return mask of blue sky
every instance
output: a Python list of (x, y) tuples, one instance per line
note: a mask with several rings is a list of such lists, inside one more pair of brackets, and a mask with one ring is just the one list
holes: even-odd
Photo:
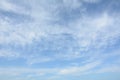
[(0, 80), (120, 80), (120, 22), (120, 0), (1, 0), (0, 3)]

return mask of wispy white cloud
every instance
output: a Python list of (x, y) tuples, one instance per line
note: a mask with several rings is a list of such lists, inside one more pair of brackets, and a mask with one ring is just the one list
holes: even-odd
[(120, 72), (120, 67), (118, 66), (108, 66), (110, 67), (105, 67), (100, 69), (96, 71), (96, 73), (100, 73), (113, 72)]
[[(55, 55), (53, 54), (55, 59), (54, 60), (63, 58), (68, 59), (80, 58), (82, 56), (83, 58), (83, 55), (80, 54), (87, 50), (89, 55), (89, 49), (94, 48), (101, 49), (101, 48), (109, 45), (108, 40), (110, 40), (114, 43), (113, 41), (115, 36), (119, 37), (119, 30), (118, 26), (119, 24), (117, 16), (112, 16), (108, 13), (107, 12), (103, 12), (100, 16), (84, 16), (81, 18), (78, 17), (77, 19), (72, 21), (73, 22), (68, 23), (68, 26), (64, 25), (55, 24), (50, 24), (48, 19), (45, 19), (49, 17), (51, 22), (51, 19), (55, 19), (55, 15), (52, 15), (53, 12), (60, 11), (53, 8), (56, 6), (58, 10), (58, 8), (57, 5), (53, 6), (50, 8), (54, 10), (52, 11), (46, 10), (46, 8), (44, 8), (44, 6), (35, 7), (35, 4), (37, 5), (37, 3), (34, 3), (33, 5), (31, 4), (33, 8), (31, 15), (35, 20), (35, 22), (29, 23), (25, 23), (17, 25), (11, 24), (7, 20), (1, 19), (1, 32), (0, 43), (3, 44), (13, 44), (11, 43), (22, 46), (29, 45), (31, 45), (31, 47), (33, 42), (34, 44), (34, 41), (38, 41), (44, 38), (48, 42), (52, 40), (57, 40), (54, 46), (51, 46), (55, 49), (53, 50), (57, 49), (60, 50), (63, 49), (64, 45), (64, 43), (58, 39), (62, 38), (64, 37), (60, 34), (67, 34), (71, 35), (72, 38), (76, 40), (70, 42), (76, 42), (71, 45), (71, 49), (69, 46), (70, 43), (67, 44), (69, 49), (66, 50), (66, 52), (60, 52), (60, 55), (55, 52), (56, 53)], [(34, 13), (41, 13), (36, 17), (35, 16), (37, 15)], [(34, 60), (33, 58), (33, 62), (38, 61), (39, 59)], [(49, 45), (44, 44), (46, 47), (51, 44), (47, 44)], [(55, 35), (59, 37), (51, 37)], [(63, 40), (67, 40), (66, 36)], [(100, 38), (101, 42), (97, 42)], [(42, 16), (41, 12), (45, 12), (44, 13)], [(75, 50), (74, 47), (75, 47), (79, 48)], [(57, 46), (58, 44), (58, 42), (61, 46)], [(43, 61), (45, 60), (49, 61), (48, 59), (44, 59)], [(64, 3), (64, 5), (67, 5), (67, 3)], [(86, 54), (85, 54), (84, 56), (89, 56)], [(10, 28), (13, 26), (14, 26), (14, 28)], [(37, 54), (41, 54), (43, 53), (39, 53)], [(43, 49), (44, 51), (44, 48), (40, 48)], [(49, 16), (46, 16), (47, 14)], [(41, 59), (40, 63), (42, 61)], [(112, 27), (115, 26), (114, 28)], [(70, 41), (65, 41), (68, 42)], [(62, 47), (59, 49), (58, 48)], [(25, 54), (20, 54), (23, 55)], [(41, 4), (43, 4), (42, 2)], [(44, 15), (45, 13), (46, 15)], [(116, 30), (117, 28), (117, 32)], [(41, 41), (40, 43), (42, 43)], [(93, 57), (92, 55), (91, 57)], [(40, 12), (39, 11), (40, 9)], [(44, 18), (41, 18), (42, 17)], [(43, 20), (44, 19), (46, 20)], [(59, 36), (60, 35), (62, 36)], [(74, 46), (75, 45), (77, 46)]]
[(101, 62), (100, 61), (96, 61), (96, 62), (89, 63), (85, 65), (81, 66), (73, 67), (73, 66), (66, 68), (0, 68), (0, 77), (1, 75), (4, 76), (17, 76), (17, 77), (21, 76), (25, 76), (29, 78), (33, 78), (37, 76), (43, 76), (47, 75), (52, 74), (52, 76), (56, 77), (59, 76), (63, 75), (63, 76), (67, 75), (76, 76), (80, 76), (85, 74), (96, 73), (112, 72), (120, 72), (119, 66), (112, 66), (110, 67), (96, 68), (100, 66), (98, 65), (101, 65)]
[(46, 70), (41, 69), (37, 69), (23, 68), (0, 68), (0, 75), (14, 76), (23, 76), (25, 74), (32, 75), (30, 74), (35, 74), (39, 75), (39, 76), (43, 74), (43, 75), (47, 73), (48, 70), (49, 72), (49, 69), (44, 69)]
[(16, 58), (19, 57), (19, 54), (15, 52), (10, 51), (12, 50), (8, 50), (4, 49), (6, 50), (2, 49), (4, 50), (0, 50), (0, 57), (4, 57), (7, 58), (12, 57)]
[[(106, 55), (106, 50), (110, 50), (111, 46), (114, 46), (118, 41), (120, 37), (120, 27), (119, 29), (120, 22), (119, 18), (120, 16), (115, 15), (115, 16), (105, 11), (102, 12), (97, 15), (89, 15), (85, 13), (86, 8), (83, 4), (84, 1), (90, 3), (95, 3), (101, 0), (86, 0), (82, 1), (78, 0), (62, 0), (61, 2), (53, 1), (36, 1), (38, 0), (33, 1), (29, 1), (29, 5), (31, 9), (26, 10), (26, 8), (21, 6), (16, 5), (16, 4), (6, 0), (4, 1), (2, 0), (0, 8), (4, 11), (12, 12), (16, 14), (28, 15), (32, 18), (32, 22), (28, 20), (28, 23), (22, 22), (24, 23), (17, 24), (11, 23), (12, 19), (8, 17), (1, 17), (0, 20), (0, 45), (3, 46), (7, 46), (0, 50), (0, 57), (21, 57), (21, 55), (24, 59), (25, 57), (26, 63), (33, 65), (37, 63), (42, 63), (58, 61), (71, 61), (76, 59), (81, 60), (80, 62), (76, 62), (77, 66), (77, 67), (72, 66), (67, 68), (59, 69), (55, 69), (57, 70), (52, 69), (46, 70), (41, 73), (43, 71), (36, 69), (5, 69), (1, 69), (1, 74), (11, 74), (12, 71), (15, 71), (15, 75), (18, 74), (30, 73), (41, 74), (48, 73), (50, 70), (50, 73), (56, 73), (59, 75), (74, 74), (80, 74), (83, 72), (91, 71), (96, 68), (96, 67), (101, 65), (102, 62), (104, 62), (113, 55), (119, 55), (119, 50), (116, 54), (116, 52), (107, 53)], [(112, 71), (111, 68), (104, 68), (100, 70), (97, 71), (99, 72), (103, 72)], [(16, 47), (20, 47), (18, 51), (14, 49), (10, 48), (9, 44), (10, 45), (14, 45)], [(114, 67), (115, 71), (117, 71), (119, 67)], [(100, 60), (100, 62), (95, 62), (96, 60)], [(79, 66), (79, 64), (83, 65), (84, 66)], [(3, 71), (6, 70), (5, 72)]]
[(72, 67), (64, 69), (62, 69), (59, 73), (59, 74), (66, 75), (70, 74), (71, 75), (80, 75), (81, 73), (88, 72), (90, 70), (91, 70), (96, 67), (100, 65), (102, 63), (98, 61), (90, 63), (89, 63), (83, 66), (79, 67)]
[(1, 0), (0, 7), (1, 10), (15, 13), (20, 14), (29, 14), (29, 12), (26, 8), (25, 10), (25, 7), (17, 5), (13, 3), (9, 0)]

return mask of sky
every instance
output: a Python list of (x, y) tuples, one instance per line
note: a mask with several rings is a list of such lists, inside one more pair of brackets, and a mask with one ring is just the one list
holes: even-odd
[(120, 0), (0, 0), (0, 80), (120, 80)]

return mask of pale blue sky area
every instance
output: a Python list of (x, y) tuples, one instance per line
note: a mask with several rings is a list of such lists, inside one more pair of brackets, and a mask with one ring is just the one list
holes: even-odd
[(0, 0), (0, 80), (120, 80), (120, 22), (120, 0)]

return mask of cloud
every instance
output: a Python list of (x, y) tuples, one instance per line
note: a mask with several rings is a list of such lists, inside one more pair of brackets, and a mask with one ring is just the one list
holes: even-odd
[(100, 65), (102, 63), (97, 61), (95, 62), (89, 63), (83, 66), (79, 67), (72, 67), (65, 69), (61, 70), (59, 73), (59, 74), (66, 75), (70, 74), (71, 76), (71, 74), (74, 75), (78, 75), (82, 73), (87, 72), (90, 70), (91, 70), (96, 67)]
[(102, 0), (82, 0), (89, 3), (97, 3), (101, 1)]
[(100, 73), (113, 72), (120, 72), (120, 70), (119, 66), (113, 66), (109, 67), (105, 67), (100, 69), (96, 71), (96, 73)]
[(1, 0), (0, 6), (1, 4), (0, 8), (1, 10), (15, 13), (20, 14), (29, 14), (29, 11), (27, 9), (26, 10), (24, 6), (20, 6), (13, 3), (9, 0)]
[[(32, 78), (36, 79), (36, 78), (40, 79), (40, 77), (44, 79), (48, 79), (59, 78), (63, 78), (60, 76), (67, 76), (67, 75), (71, 76), (69, 75), (74, 76), (79, 76), (79, 77), (87, 74), (87, 75), (92, 73), (93, 74), (97, 73), (97, 74), (101, 73), (110, 72), (120, 72), (119, 66), (113, 66), (109, 67), (97, 68), (95, 67), (99, 67), (100, 64), (101, 66), (101, 62), (97, 61), (95, 62), (94, 62), (81, 66), (76, 67), (72, 67), (72, 66), (68, 68), (22, 68), (18, 67), (4, 68), (6, 67), (2, 68), (1, 66), (0, 71), (0, 76), (5, 76), (9, 77), (10, 75), (14, 80), (17, 76), (17, 79), (20, 79), (24, 77), (25, 75), (25, 79), (32, 79)], [(47, 77), (48, 78), (42, 77), (44, 76), (48, 76), (46, 75), (52, 75)], [(95, 70), (93, 69), (96, 68)]]
[(4, 57), (5, 58), (15, 58), (19, 57), (19, 54), (8, 49), (9, 50), (5, 49), (0, 49), (0, 58)]
[(63, 0), (64, 5), (69, 8), (73, 9), (78, 8), (82, 6), (82, 1), (78, 0)]
[(32, 73), (32, 75), (36, 74), (39, 75), (39, 76), (43, 74), (43, 76), (45, 72), (46, 74), (46, 71), (50, 71), (48, 69), (44, 70), (40, 69), (36, 69), (24, 68), (0, 68), (0, 75), (1, 75), (5, 76), (3, 75), (11, 76), (19, 76), (28, 75), (26, 74), (31, 75)]
[[(68, 68), (60, 68), (56, 70), (53, 69), (43, 70), (43, 73), (41, 73), (42, 71), (38, 69), (22, 69), (16, 68), (18, 69), (2, 69), (5, 70), (5, 74), (11, 74), (13, 70), (14, 72), (15, 70), (15, 75), (18, 74), (30, 73), (34, 74), (34, 73), (39, 75), (39, 73), (41, 74), (47, 73), (54, 74), (63, 75), (80, 74), (94, 70), (97, 66), (102, 66), (102, 62), (108, 63), (107, 60), (111, 58), (111, 56), (119, 55), (118, 51), (117, 53), (113, 51), (112, 51), (116, 45), (117, 46), (119, 47), (120, 32), (119, 24), (120, 26), (120, 19), (118, 15), (114, 15), (106, 11), (102, 11), (102, 13), (94, 13), (94, 15), (88, 14), (86, 12), (87, 8), (83, 1), (77, 0), (73, 0), (49, 1), (45, 0), (37, 1), (38, 0), (32, 1), (28, 1), (30, 9), (26, 8), (24, 1), (21, 2), (21, 6), (18, 2), (17, 4), (6, 0), (4, 1), (2, 0), (0, 8), (3, 11), (11, 13), (14, 15), (16, 14), (20, 16), (24, 15), (26, 18), (26, 16), (32, 19), (32, 21), (28, 19), (28, 22), (24, 22), (24, 20), (14, 17), (14, 18), (4, 14), (4, 16), (0, 14), (0, 57), (4, 57), (11, 58), (20, 57), (24, 58), (27, 65), (31, 64), (31, 66), (38, 64), (40, 65), (43, 63), (47, 65), (47, 62), (51, 63), (64, 62), (64, 63), (68, 61), (68, 64), (77, 61), (77, 67), (67, 65), (67, 64), (62, 66)], [(91, 3), (95, 3), (99, 0), (85, 0), (85, 2)], [(104, 72), (111, 71), (111, 68), (106, 69), (107, 68), (103, 69), (99, 70)], [(22, 21), (22, 23), (16, 24), (15, 23), (16, 19)], [(115, 67), (115, 71), (117, 71), (119, 67)], [(96, 62), (94, 61), (98, 60), (101, 62)], [(0, 74), (4, 74), (3, 70)], [(56, 67), (56, 64), (52, 66)], [(79, 66), (80, 64), (84, 66)]]
[[(74, 2), (70, 1), (70, 2), (65, 1), (62, 3), (61, 1), (60, 5), (54, 5), (59, 3), (57, 1), (49, 2), (44, 1), (40, 2), (35, 1), (33, 4), (28, 5), (31, 6), (31, 17), (33, 17), (34, 21), (31, 23), (22, 23), (18, 25), (10, 24), (9, 21), (2, 19), (1, 20), (1, 35), (0, 39), (1, 39), (0, 43), (4, 45), (5, 44), (10, 44), (18, 46), (23, 46), (24, 49), (27, 44), (27, 46), (31, 46), (31, 50), (27, 52), (33, 51), (37, 50), (32, 48), (35, 47), (39, 47), (33, 44), (39, 44), (40, 52), (38, 49), (38, 54), (36, 51), (36, 54), (40, 55), (44, 53), (42, 52), (50, 51), (55, 54), (50, 54), (55, 58), (54, 60), (63, 58), (67, 60), (68, 60), (81, 57), (81, 53), (87, 52), (88, 54), (83, 55), (85, 56), (85, 57), (89, 55), (89, 51), (91, 54), (91, 48), (95, 48), (99, 50), (99, 52), (101, 48), (109, 45), (108, 40), (112, 41), (114, 37), (119, 35), (119, 28), (118, 31), (115, 31), (118, 26), (120, 24), (118, 24), (116, 16), (111, 16), (109, 13), (105, 12), (101, 14), (99, 15), (101, 16), (90, 16), (90, 17), (86, 15), (84, 16), (81, 17), (83, 18), (78, 17), (70, 22), (68, 20), (68, 25), (62, 25), (55, 23), (57, 24), (52, 23), (55, 21), (64, 21), (64, 17), (63, 19), (60, 19), (58, 18), (65, 14), (69, 14), (71, 16), (75, 15), (74, 14), (70, 14), (67, 6), (73, 5)], [(60, 12), (64, 12), (61, 7), (63, 4), (65, 9), (66, 7), (67, 11), (64, 14)], [(75, 6), (71, 6), (70, 10), (71, 9), (72, 10), (77, 9), (77, 7), (73, 8)], [(39, 57), (37, 60), (33, 59), (33, 62), (38, 63), (34, 61), (36, 61), (40, 60)], [(46, 47), (42, 47), (40, 46), (41, 44)], [(47, 5), (49, 3), (51, 4), (48, 7)], [(114, 28), (113, 29), (114, 24), (116, 24)], [(37, 9), (35, 5), (39, 6), (37, 7)], [(14, 28), (10, 28), (13, 26), (14, 26)], [(65, 34), (69, 34), (67, 35), (65, 37)], [(67, 45), (63, 45), (66, 43), (67, 43)], [(46, 59), (45, 60), (49, 61), (50, 60)], [(38, 5), (38, 4), (42, 4), (43, 5)], [(55, 15), (54, 12), (57, 12)], [(20, 54), (23, 55), (24, 55), (24, 53)], [(49, 7), (50, 6), (51, 9), (49, 9)], [(40, 62), (43, 61), (42, 59)], [(45, 42), (44, 43), (44, 44), (41, 43)], [(81, 10), (81, 5), (80, 8)], [(62, 9), (57, 9), (60, 8)], [(100, 43), (99, 41), (100, 39)]]

